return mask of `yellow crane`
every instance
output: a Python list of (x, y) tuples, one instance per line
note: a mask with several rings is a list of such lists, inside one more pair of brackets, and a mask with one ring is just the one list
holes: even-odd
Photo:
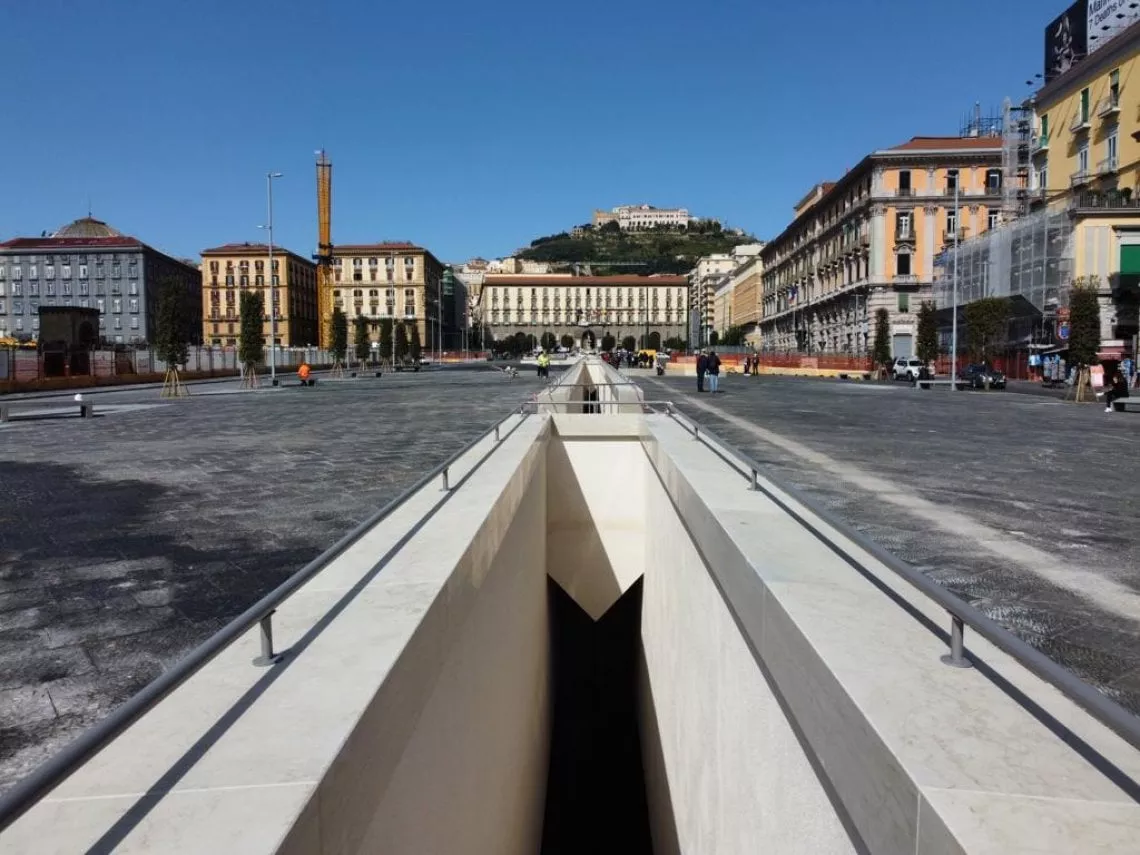
[(327, 348), (330, 342), (330, 330), (333, 308), (333, 245), (331, 239), (331, 212), (332, 164), (323, 148), (317, 154), (316, 168), (318, 220), (318, 237), (317, 252), (312, 256), (317, 265), (318, 311), (318, 341), (320, 346)]

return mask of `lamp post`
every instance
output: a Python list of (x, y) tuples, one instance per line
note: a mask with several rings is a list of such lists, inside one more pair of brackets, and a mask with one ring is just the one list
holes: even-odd
[(271, 385), (276, 385), (276, 314), (275, 299), (276, 293), (273, 263), (273, 180), (284, 175), (280, 172), (268, 172), (266, 176), (267, 180), (267, 192), (268, 224), (262, 227), (268, 232), (268, 266), (269, 288), (270, 342), (270, 375)]
[(956, 368), (958, 347), (957, 342), (957, 329), (959, 258), (959, 237), (960, 233), (959, 218), (960, 214), (959, 209), (959, 180), (955, 179), (954, 212), (954, 256), (952, 280), (952, 307), (951, 368), (951, 391), (958, 391)]

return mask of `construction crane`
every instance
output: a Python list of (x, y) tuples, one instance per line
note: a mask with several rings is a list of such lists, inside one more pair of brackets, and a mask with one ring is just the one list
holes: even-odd
[(317, 152), (316, 171), (317, 184), (318, 236), (317, 252), (312, 256), (317, 265), (318, 311), (318, 341), (320, 346), (328, 348), (331, 337), (331, 322), (333, 310), (333, 246), (331, 238), (331, 211), (332, 165), (324, 149)]

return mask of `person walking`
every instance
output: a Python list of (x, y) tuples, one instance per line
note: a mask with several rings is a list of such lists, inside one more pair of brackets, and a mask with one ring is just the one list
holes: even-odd
[(697, 392), (704, 392), (704, 383), (705, 375), (708, 365), (708, 359), (703, 349), (698, 355), (696, 363), (697, 381)]
[(709, 389), (710, 393), (717, 393), (719, 390), (719, 377), (721, 361), (719, 357), (714, 351), (710, 350), (707, 359), (706, 366), (709, 382)]

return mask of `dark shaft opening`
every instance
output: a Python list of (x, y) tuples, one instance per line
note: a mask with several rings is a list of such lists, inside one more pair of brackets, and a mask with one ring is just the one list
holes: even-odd
[(637, 855), (652, 853), (638, 721), (638, 673), (642, 584), (639, 579), (597, 623), (554, 582), (548, 580), (552, 654), (553, 704), (550, 763), (546, 800), (542, 855), (563, 855), (610, 852)]

